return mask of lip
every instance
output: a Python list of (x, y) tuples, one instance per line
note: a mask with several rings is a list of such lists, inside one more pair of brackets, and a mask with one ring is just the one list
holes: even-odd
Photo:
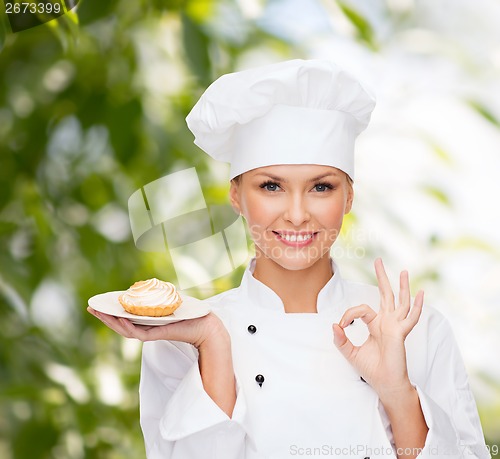
[[(318, 232), (302, 231), (297, 232), (289, 231), (272, 231), (276, 236), (277, 240), (281, 241), (284, 245), (295, 247), (303, 247), (312, 244)], [(297, 236), (312, 235), (312, 237), (306, 240), (302, 241), (288, 241), (280, 236), (281, 234), (286, 235), (295, 235)]]

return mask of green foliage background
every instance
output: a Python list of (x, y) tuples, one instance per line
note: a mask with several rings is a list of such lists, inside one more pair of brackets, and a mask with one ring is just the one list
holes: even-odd
[[(291, 44), (271, 35), (250, 21), (245, 32), (232, 37), (220, 34), (209, 22), (220, 2), (216, 0), (93, 1), (83, 0), (76, 10), (47, 24), (12, 35), (3, 13), (0, 23), (0, 153), (0, 389), (0, 458), (5, 459), (85, 458), (144, 458), (138, 411), (139, 349), (109, 331), (84, 311), (87, 299), (98, 292), (121, 289), (137, 279), (156, 276), (168, 279), (175, 277), (166, 253), (147, 254), (136, 249), (131, 238), (112, 238), (95, 223), (100, 211), (111, 204), (115, 212), (127, 213), (127, 200), (135, 190), (180, 165), (195, 165), (206, 186), (207, 201), (222, 202), (227, 184), (211, 183), (206, 159), (195, 146), (183, 120), (205, 87), (219, 75), (233, 70), (238, 57), (254, 49), (268, 49), (285, 58), (306, 56), (299, 43)], [(158, 56), (146, 57), (140, 49), (142, 35), (165, 40), (165, 36), (152, 34), (163, 24), (174, 43), (162, 58), (180, 71), (181, 81), (174, 84), (176, 90), (162, 92), (155, 101), (143, 83), (144, 71), (158, 64)], [(47, 282), (57, 286), (68, 301), (68, 325), (53, 329), (48, 321), (36, 321), (29, 308), (34, 292)], [(341, 3), (344, 14), (358, 32), (358, 39), (372, 50), (377, 48), (368, 22), (357, 12)], [(124, 392), (118, 399), (104, 395), (109, 373), (117, 375)], [(73, 134), (54, 143), (54, 137), (62, 125)], [(229, 287), (241, 273), (235, 273), (234, 278), (219, 281), (219, 288)], [(166, 88), (173, 83), (167, 79), (158, 83)], [(151, 109), (155, 104), (166, 107), (164, 111)]]
[[(20, 33), (2, 35), (3, 49), (0, 56), (0, 138), (1, 152), (0, 183), (0, 415), (0, 455), (2, 459), (82, 458), (132, 458), (145, 457), (138, 412), (139, 352), (126, 357), (122, 341), (85, 312), (87, 298), (99, 292), (124, 288), (136, 279), (155, 276), (171, 279), (175, 276), (165, 255), (138, 252), (131, 237), (122, 242), (110, 241), (93, 226), (91, 217), (110, 202), (127, 212), (127, 199), (137, 188), (168, 173), (176, 163), (195, 164), (201, 177), (206, 170), (205, 159), (194, 145), (183, 120), (203, 89), (218, 75), (232, 69), (234, 57), (244, 49), (260, 43), (288, 52), (285, 44), (256, 30), (242, 43), (232, 43), (211, 35), (203, 25), (215, 6), (215, 1), (112, 1), (108, 2), (82, 1), (76, 11), (50, 23)], [(159, 21), (166, 21), (179, 45), (175, 55), (166, 56), (185, 71), (182, 89), (159, 102), (168, 106), (168, 117), (152, 119), (145, 114), (145, 89), (137, 82), (140, 58), (134, 35), (157, 27)], [(28, 311), (32, 294), (46, 279), (64, 287), (73, 319), (69, 331), (38, 325)], [(110, 368), (119, 375), (125, 394), (119, 406), (108, 405), (100, 394), (96, 369), (100, 367)], [(70, 123), (75, 133), (57, 152), (49, 154), (49, 144), (59, 123)], [(68, 80), (54, 91), (46, 86), (48, 71), (59, 67)], [(47, 369), (54, 365), (72, 372), (66, 383)], [(205, 190), (207, 200), (217, 201), (222, 194), (216, 186)], [(78, 379), (86, 389), (76, 396), (66, 389)], [(14, 255), (11, 248), (13, 237), (22, 237), (22, 250)]]

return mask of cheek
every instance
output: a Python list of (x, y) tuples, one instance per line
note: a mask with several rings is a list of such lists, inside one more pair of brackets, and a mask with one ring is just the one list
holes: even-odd
[(319, 222), (326, 228), (338, 229), (342, 222), (344, 214), (345, 206), (343, 200), (333, 200), (332, 202), (324, 203), (317, 208), (315, 214)]
[(253, 226), (262, 226), (266, 227), (268, 225), (275, 219), (278, 212), (276, 204), (273, 200), (263, 199), (256, 194), (250, 194), (245, 201), (246, 207), (247, 222)]
[(273, 234), (267, 231), (267, 230), (277, 218), (279, 214), (278, 207), (272, 199), (264, 199), (256, 194), (250, 194), (246, 196), (245, 205), (247, 226), (251, 235), (253, 242), (262, 249), (273, 239)]

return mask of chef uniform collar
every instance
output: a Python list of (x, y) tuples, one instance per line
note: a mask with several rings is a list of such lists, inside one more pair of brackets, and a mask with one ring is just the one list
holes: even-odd
[(331, 61), (318, 59), (305, 60), (295, 59), (222, 75), (208, 87), (186, 118), (187, 125), (195, 136), (194, 143), (216, 160), (230, 163), (230, 179), (252, 169), (279, 164), (313, 164), (331, 166), (341, 170), (354, 179), (354, 146), (357, 136), (367, 127), (375, 102), (373, 95), (354, 77)]
[[(245, 271), (240, 285), (241, 293), (254, 304), (269, 311), (284, 312), (284, 306), (283, 302), (276, 292), (253, 276), (256, 262), (256, 257), (252, 258)], [(318, 294), (317, 299), (317, 314), (338, 312), (343, 310), (345, 306), (345, 298), (342, 280), (339, 269), (337, 265), (332, 258), (330, 258), (333, 275), (323, 287)]]

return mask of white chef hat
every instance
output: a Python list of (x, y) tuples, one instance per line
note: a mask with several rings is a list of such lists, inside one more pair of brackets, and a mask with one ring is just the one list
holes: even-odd
[(215, 159), (230, 163), (230, 179), (244, 172), (259, 167), (281, 164), (316, 164), (336, 167), (354, 178), (354, 145), (356, 138), (367, 126), (376, 100), (355, 78), (329, 60), (307, 60), (295, 59), (224, 75), (219, 78), (208, 87), (186, 118), (187, 125), (195, 136), (194, 143)]

